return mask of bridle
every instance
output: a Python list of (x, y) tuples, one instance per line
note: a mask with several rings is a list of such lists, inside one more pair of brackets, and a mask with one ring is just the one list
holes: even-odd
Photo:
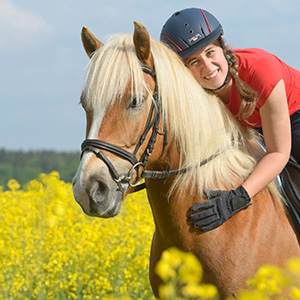
[[(181, 174), (189, 170), (188, 168), (184, 168), (175, 170), (171, 170), (171, 164), (167, 171), (160, 171), (146, 170), (146, 165), (155, 145), (157, 135), (163, 135), (164, 138), (162, 154), (163, 154), (168, 143), (168, 133), (166, 124), (163, 121), (163, 132), (158, 132), (161, 115), (161, 104), (158, 98), (158, 96), (155, 71), (145, 65), (141, 65), (142, 71), (152, 76), (155, 82), (155, 89), (152, 96), (153, 100), (144, 130), (133, 153), (131, 153), (117, 146), (97, 139), (88, 139), (84, 140), (81, 146), (81, 158), (86, 151), (93, 152), (97, 157), (103, 161), (106, 165), (112, 178), (117, 184), (119, 190), (127, 189), (128, 185), (134, 188), (134, 192), (145, 188), (145, 184), (140, 182), (145, 178), (158, 179), (164, 179), (164, 183), (168, 177), (169, 177)], [(130, 162), (132, 166), (126, 175), (120, 176), (114, 166), (101, 150), (104, 150), (114, 154)], [(145, 151), (140, 161), (137, 160), (136, 155), (138, 151), (143, 144), (147, 135), (151, 129), (152, 127), (152, 133)], [(132, 176), (135, 169), (138, 175), (138, 173), (140, 167), (144, 168), (141, 174), (141, 179), (135, 184), (132, 183)], [(215, 155), (213, 155), (200, 163), (200, 167), (215, 157)]]

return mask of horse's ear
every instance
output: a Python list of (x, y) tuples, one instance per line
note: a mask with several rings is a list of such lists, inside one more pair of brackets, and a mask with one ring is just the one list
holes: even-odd
[(134, 25), (135, 27), (133, 39), (134, 39), (134, 43), (136, 50), (138, 58), (140, 59), (142, 63), (150, 67), (153, 67), (152, 64), (151, 46), (149, 33), (148, 32), (146, 28), (140, 23), (136, 21), (135, 20)]
[(82, 29), (81, 36), (83, 45), (86, 52), (89, 57), (91, 58), (94, 52), (103, 45), (101, 41), (100, 41), (91, 33), (87, 27), (83, 27)]

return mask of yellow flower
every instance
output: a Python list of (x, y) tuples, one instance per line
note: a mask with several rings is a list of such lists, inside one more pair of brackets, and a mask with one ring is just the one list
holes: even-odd
[(14, 179), (10, 179), (7, 184), (8, 188), (12, 191), (16, 191), (16, 190), (20, 189), (21, 185)]
[(174, 299), (176, 296), (176, 291), (174, 285), (172, 283), (168, 283), (166, 284), (162, 284), (159, 288), (159, 295), (161, 300)]
[(247, 284), (250, 286), (256, 287), (259, 291), (266, 293), (270, 295), (273, 295), (282, 293), (282, 291), (283, 287), (287, 284), (289, 280), (285, 276), (283, 270), (278, 267), (270, 265), (265, 265), (260, 268), (256, 274), (255, 278), (247, 280)]
[(180, 266), (180, 265), (182, 262), (182, 252), (176, 248), (172, 247), (174, 248), (169, 248), (169, 249), (163, 252), (161, 260), (165, 261), (174, 269), (175, 269)]
[(163, 252), (160, 260), (157, 264), (155, 270), (156, 272), (164, 282), (165, 282), (176, 277), (176, 273), (177, 269), (180, 265), (182, 262), (181, 256), (181, 252), (177, 249), (175, 248), (171, 248)]
[(294, 287), (292, 287), (290, 294), (291, 300), (300, 300), (300, 288)]
[(61, 201), (60, 201), (55, 205), (54, 209), (54, 213), (59, 216), (64, 216), (65, 212), (66, 212), (66, 208), (65, 207)]
[(210, 284), (188, 284), (182, 288), (181, 291), (182, 295), (188, 299), (192, 298), (203, 299), (212, 299), (216, 297), (218, 293), (218, 292), (217, 288), (214, 285)]
[(157, 274), (158, 274), (161, 279), (165, 282), (176, 277), (176, 272), (168, 262), (163, 260), (160, 260), (157, 264), (155, 269)]
[(41, 182), (35, 179), (33, 180), (31, 180), (25, 187), (25, 191), (28, 191), (39, 192), (42, 187), (42, 186)]
[(201, 265), (199, 261), (193, 254), (189, 253), (182, 253), (182, 265), (179, 267), (178, 272), (178, 276), (181, 283), (197, 283), (201, 281), (202, 280), (203, 270)]
[(179, 281), (183, 284), (190, 282), (200, 282), (202, 278), (202, 274), (203, 272), (202, 267), (198, 260), (194, 255), (190, 253), (186, 253), (181, 251), (176, 248), (169, 248), (163, 252), (161, 258), (156, 267), (156, 272), (164, 282), (174, 278), (177, 276)]
[[(265, 294), (261, 292), (256, 290), (257, 291), (242, 291), (238, 293), (238, 295), (237, 300), (271, 300), (271, 298), (266, 295)], [(235, 299), (236, 300), (236, 298), (230, 298), (231, 300)], [(227, 300), (229, 300), (228, 298)]]
[(294, 257), (296, 258), (291, 258), (287, 263), (287, 270), (291, 272), (295, 275), (300, 276), (300, 258)]

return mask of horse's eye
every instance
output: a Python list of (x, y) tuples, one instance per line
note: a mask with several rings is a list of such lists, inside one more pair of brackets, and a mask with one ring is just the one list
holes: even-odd
[(137, 105), (137, 99), (135, 98), (133, 98), (130, 104), (131, 109), (132, 108), (135, 108)]
[(136, 108), (140, 108), (143, 104), (144, 101), (142, 100), (140, 100), (135, 97), (133, 98), (132, 98), (130, 103), (129, 108), (136, 109)]

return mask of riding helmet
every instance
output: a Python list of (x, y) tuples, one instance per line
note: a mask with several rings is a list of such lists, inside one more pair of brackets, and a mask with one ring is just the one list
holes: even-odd
[(222, 26), (214, 16), (205, 10), (197, 8), (188, 8), (175, 13), (167, 20), (162, 29), (160, 40), (168, 45), (180, 56), (184, 59), (191, 55), (202, 48), (213, 42), (223, 34), (223, 30)]

